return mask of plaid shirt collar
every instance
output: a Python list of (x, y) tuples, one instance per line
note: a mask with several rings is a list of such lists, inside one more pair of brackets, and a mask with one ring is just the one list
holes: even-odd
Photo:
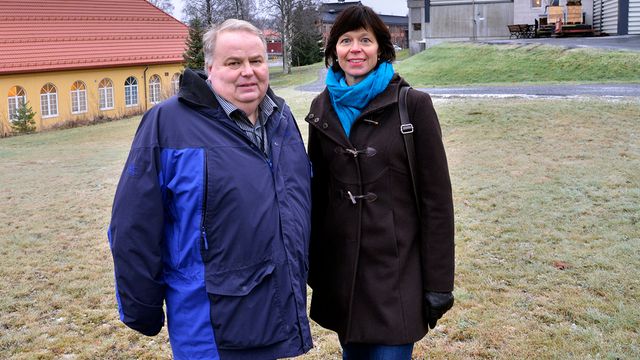
[[(227, 115), (231, 119), (236, 120), (236, 116), (232, 116), (234, 112), (238, 111), (243, 115), (239, 117), (244, 120), (237, 124), (244, 130), (249, 130), (242, 125), (246, 125), (253, 129), (254, 125), (249, 120), (246, 114), (236, 106), (219, 95), (214, 91), (209, 82), (208, 82), (210, 87), (216, 98)], [(256, 126), (262, 124), (266, 125), (266, 123), (271, 114), (278, 109), (277, 104), (266, 93), (259, 106), (259, 121), (257, 121)]]

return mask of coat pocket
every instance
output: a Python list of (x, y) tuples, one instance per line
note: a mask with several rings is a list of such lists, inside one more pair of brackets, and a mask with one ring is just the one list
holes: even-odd
[(281, 305), (275, 273), (276, 265), (269, 261), (238, 269), (208, 274), (206, 280), (206, 287), (210, 302), (210, 316), (214, 329), (214, 335), (219, 349), (235, 349), (267, 346), (287, 339), (283, 324)]

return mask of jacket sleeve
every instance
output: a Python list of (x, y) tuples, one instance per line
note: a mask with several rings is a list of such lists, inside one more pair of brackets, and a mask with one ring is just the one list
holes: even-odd
[(321, 239), (319, 235), (324, 227), (324, 219), (327, 203), (328, 169), (321, 151), (317, 132), (310, 124), (309, 128), (308, 149), (309, 158), (312, 164), (311, 195), (312, 202), (311, 213), (311, 229), (309, 259), (309, 269), (308, 284), (312, 289), (319, 285), (317, 278), (323, 275), (318, 273), (318, 270), (323, 268), (327, 258), (320, 252), (324, 247), (320, 246)]
[(455, 258), (454, 249), (454, 215), (451, 185), (446, 156), (439, 121), (430, 97), (426, 94), (412, 89), (409, 93), (408, 103), (410, 118), (415, 127), (415, 139), (418, 185), (421, 207), (421, 256), (423, 276), (423, 291), (449, 292), (453, 290)]
[(164, 323), (163, 307), (165, 287), (163, 279), (162, 254), (163, 228), (163, 203), (159, 180), (159, 156), (158, 147), (151, 144), (147, 139), (154, 138), (155, 127), (146, 114), (139, 128), (116, 191), (108, 235), (114, 263), (116, 293), (121, 321), (131, 328), (147, 336), (157, 335)]

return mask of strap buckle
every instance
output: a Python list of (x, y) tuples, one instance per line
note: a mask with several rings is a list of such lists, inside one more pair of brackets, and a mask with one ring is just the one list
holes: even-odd
[(400, 130), (403, 135), (412, 133), (414, 132), (414, 128), (412, 124), (410, 123), (406, 124), (402, 124), (400, 127)]

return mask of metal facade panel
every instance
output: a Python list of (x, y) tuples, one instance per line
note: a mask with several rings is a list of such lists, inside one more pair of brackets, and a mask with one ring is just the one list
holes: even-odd
[[(507, 24), (513, 23), (513, 4), (508, 2), (481, 3), (457, 5), (433, 6), (432, 2), (431, 15), (431, 29), (430, 38), (473, 38), (504, 37), (509, 35)], [(476, 23), (474, 28), (474, 8)]]
[(594, 0), (593, 11), (593, 25), (596, 30), (613, 35), (617, 34), (618, 16), (618, 0)]
[(629, 0), (629, 4), (628, 35), (640, 35), (640, 0)]

